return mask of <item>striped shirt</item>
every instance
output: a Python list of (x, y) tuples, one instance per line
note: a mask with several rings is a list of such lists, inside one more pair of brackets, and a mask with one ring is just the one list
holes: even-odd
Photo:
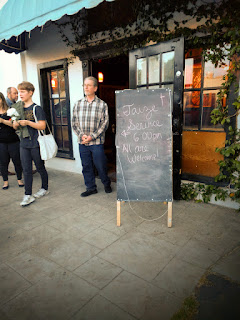
[(107, 130), (109, 122), (108, 107), (106, 103), (102, 100), (95, 96), (94, 100), (89, 103), (86, 97), (76, 102), (73, 109), (72, 126), (74, 132), (78, 138), (78, 143), (81, 144), (83, 135), (92, 136), (92, 141), (85, 145), (96, 145), (103, 144), (105, 140), (105, 131)]

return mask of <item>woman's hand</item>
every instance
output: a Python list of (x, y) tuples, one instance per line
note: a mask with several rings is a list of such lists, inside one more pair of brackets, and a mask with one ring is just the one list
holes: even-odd
[(24, 126), (22, 127), (29, 125), (29, 120), (20, 120), (18, 121), (19, 125)]
[(13, 121), (13, 127), (16, 131), (18, 129), (19, 125), (20, 124), (16, 121)]

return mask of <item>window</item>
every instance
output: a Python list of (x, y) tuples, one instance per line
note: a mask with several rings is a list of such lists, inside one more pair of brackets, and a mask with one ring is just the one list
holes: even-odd
[[(184, 130), (192, 130), (223, 131), (222, 125), (213, 125), (211, 122), (211, 111), (217, 106), (217, 95), (223, 81), (223, 77), (226, 73), (229, 66), (229, 60), (225, 61), (226, 66), (215, 68), (213, 64), (210, 61), (204, 62), (201, 49), (194, 49), (188, 51), (185, 57), (184, 102), (183, 108), (184, 126)], [(222, 104), (226, 105), (226, 100), (224, 100)]]

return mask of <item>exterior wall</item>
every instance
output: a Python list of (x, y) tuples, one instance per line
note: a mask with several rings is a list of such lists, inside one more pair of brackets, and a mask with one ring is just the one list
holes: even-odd
[[(40, 28), (36, 28), (32, 31), (28, 40), (27, 51), (21, 53), (21, 71), (23, 80), (29, 81), (35, 85), (34, 102), (40, 104), (40, 91), (38, 75), (38, 64), (49, 62), (71, 57), (69, 52), (70, 48), (66, 47), (59, 34), (56, 26), (49, 23), (48, 27), (45, 27), (41, 33)], [(83, 89), (82, 62), (78, 59), (74, 59), (74, 62), (68, 65), (69, 88), (70, 98), (70, 113), (72, 114), (73, 107), (75, 102), (83, 97)], [(46, 166), (49, 167), (61, 170), (81, 173), (82, 169), (78, 148), (77, 137), (72, 131), (73, 153), (75, 160), (71, 160), (59, 158), (52, 159), (46, 162)]]
[(8, 87), (17, 87), (17, 86), (22, 80), (21, 64), (20, 55), (18, 54), (13, 53), (11, 54), (7, 53), (2, 50), (0, 52), (0, 75), (1, 73), (0, 82), (0, 90), (4, 95), (6, 98), (6, 92)]

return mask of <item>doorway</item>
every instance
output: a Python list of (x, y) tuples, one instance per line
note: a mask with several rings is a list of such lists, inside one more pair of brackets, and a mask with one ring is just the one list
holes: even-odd
[(91, 75), (98, 79), (98, 74), (100, 71), (103, 75), (103, 81), (98, 83), (98, 89), (97, 94), (99, 98), (106, 102), (108, 106), (109, 116), (109, 126), (106, 132), (104, 148), (105, 152), (108, 162), (108, 172), (109, 176), (112, 181), (116, 181), (116, 150), (115, 143), (116, 121), (115, 91), (120, 90), (129, 89), (129, 61), (128, 56), (117, 56), (117, 57), (102, 59), (95, 60), (91, 62)]
[(73, 159), (72, 137), (71, 132), (70, 109), (70, 103), (68, 81), (68, 74), (65, 60), (60, 60), (62, 61), (57, 61), (46, 63), (41, 64), (38, 66), (39, 70), (39, 74), (41, 90), (41, 103), (45, 112), (47, 120), (49, 124), (53, 134), (58, 146), (58, 150), (57, 157), (65, 158), (69, 159)]

